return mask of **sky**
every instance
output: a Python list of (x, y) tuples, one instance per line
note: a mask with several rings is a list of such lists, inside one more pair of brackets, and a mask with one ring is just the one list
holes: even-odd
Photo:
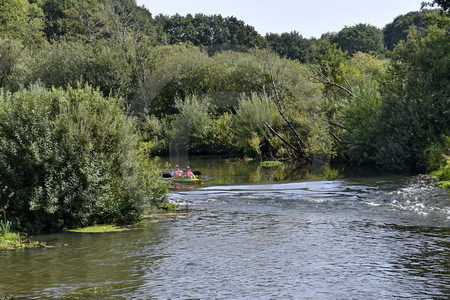
[(233, 16), (254, 27), (260, 34), (298, 31), (305, 38), (315, 37), (319, 38), (323, 33), (332, 32), (338, 32), (346, 26), (351, 26), (361, 23), (373, 25), (381, 29), (387, 24), (393, 21), (395, 17), (413, 11), (419, 11), (423, 0), (307, 0), (279, 0), (275, 1), (271, 0), (137, 0), (137, 4), (145, 7), (155, 16), (161, 13), (165, 15), (173, 15), (177, 13), (181, 15), (201, 13), (208, 15), (215, 14), (220, 14), (224, 17)]

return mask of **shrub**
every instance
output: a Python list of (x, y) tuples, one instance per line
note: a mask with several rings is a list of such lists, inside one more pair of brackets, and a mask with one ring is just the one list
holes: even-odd
[(265, 156), (272, 152), (276, 152), (276, 149), (282, 147), (278, 139), (271, 134), (264, 123), (266, 122), (276, 129), (280, 128), (282, 123), (281, 118), (277, 110), (275, 103), (268, 97), (254, 93), (253, 93), (248, 97), (243, 96), (236, 110), (235, 119), (237, 147), (246, 155), (255, 156)]
[(132, 121), (124, 115), (120, 100), (113, 98), (104, 98), (100, 92), (89, 87), (77, 88), (45, 90), (38, 88), (5, 95), (0, 98), (0, 185), (3, 189), (0, 193), (0, 208), (4, 209), (12, 219), (17, 217), (26, 232), (56, 231), (99, 223), (125, 223), (135, 221), (143, 212), (145, 208), (163, 201), (164, 188), (156, 183), (157, 170), (151, 166), (146, 166), (138, 150), (137, 139)]
[(211, 98), (206, 98), (200, 99), (197, 95), (187, 96), (183, 102), (180, 98), (176, 100), (176, 107), (179, 111), (179, 114), (175, 115), (175, 119), (172, 124), (172, 128), (170, 136), (170, 143), (169, 147), (174, 150), (179, 154), (190, 152), (205, 153), (209, 148), (208, 138), (210, 134), (214, 122), (210, 113), (209, 114)]

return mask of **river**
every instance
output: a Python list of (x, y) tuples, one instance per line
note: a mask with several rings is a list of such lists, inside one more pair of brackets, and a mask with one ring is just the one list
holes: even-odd
[(185, 217), (146, 221), (125, 232), (105, 234), (84, 234), (64, 233), (38, 236), (34, 238), (59, 247), (0, 252), (0, 298), (49, 299), (257, 299), (450, 299), (450, 192), (431, 186), (421, 176), (399, 176), (364, 172), (357, 169), (351, 172), (343, 171), (339, 177), (326, 179), (326, 169), (318, 167), (307, 171), (285, 165), (272, 168), (263, 168), (253, 162), (238, 162), (201, 158), (188, 161), (193, 170), (199, 169), (206, 178), (202, 186), (179, 187), (170, 194), (170, 200), (190, 209)]

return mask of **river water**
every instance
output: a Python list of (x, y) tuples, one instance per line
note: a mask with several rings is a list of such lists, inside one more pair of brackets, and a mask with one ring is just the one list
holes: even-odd
[(149, 220), (125, 232), (106, 234), (83, 234), (65, 233), (39, 236), (34, 238), (59, 247), (0, 252), (0, 298), (133, 299), (450, 299), (450, 192), (430, 185), (419, 176), (393, 176), (350, 171), (335, 179), (321, 179), (320, 169), (305, 171), (289, 167), (261, 168), (257, 163), (233, 162), (203, 159), (188, 161), (193, 169), (199, 168), (207, 179), (201, 187), (179, 187), (171, 193), (170, 200), (190, 209), (185, 217)]

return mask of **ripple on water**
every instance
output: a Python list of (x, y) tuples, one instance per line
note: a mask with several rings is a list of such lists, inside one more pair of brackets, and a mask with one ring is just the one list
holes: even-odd
[[(148, 223), (141, 228), (123, 233), (94, 236), (80, 235), (60, 235), (67, 247), (0, 255), (0, 291), (37, 298), (70, 298), (70, 291), (87, 292), (96, 291), (99, 298), (154, 299), (428, 299), (446, 299), (450, 293), (450, 226), (448, 221), (449, 193), (416, 180), (390, 182), (389, 179), (364, 181), (359, 179), (281, 184), (205, 187), (190, 191), (175, 192), (170, 195), (171, 201), (192, 207), (194, 212), (189, 217)], [(14, 278), (17, 270), (21, 270), (20, 277)]]

